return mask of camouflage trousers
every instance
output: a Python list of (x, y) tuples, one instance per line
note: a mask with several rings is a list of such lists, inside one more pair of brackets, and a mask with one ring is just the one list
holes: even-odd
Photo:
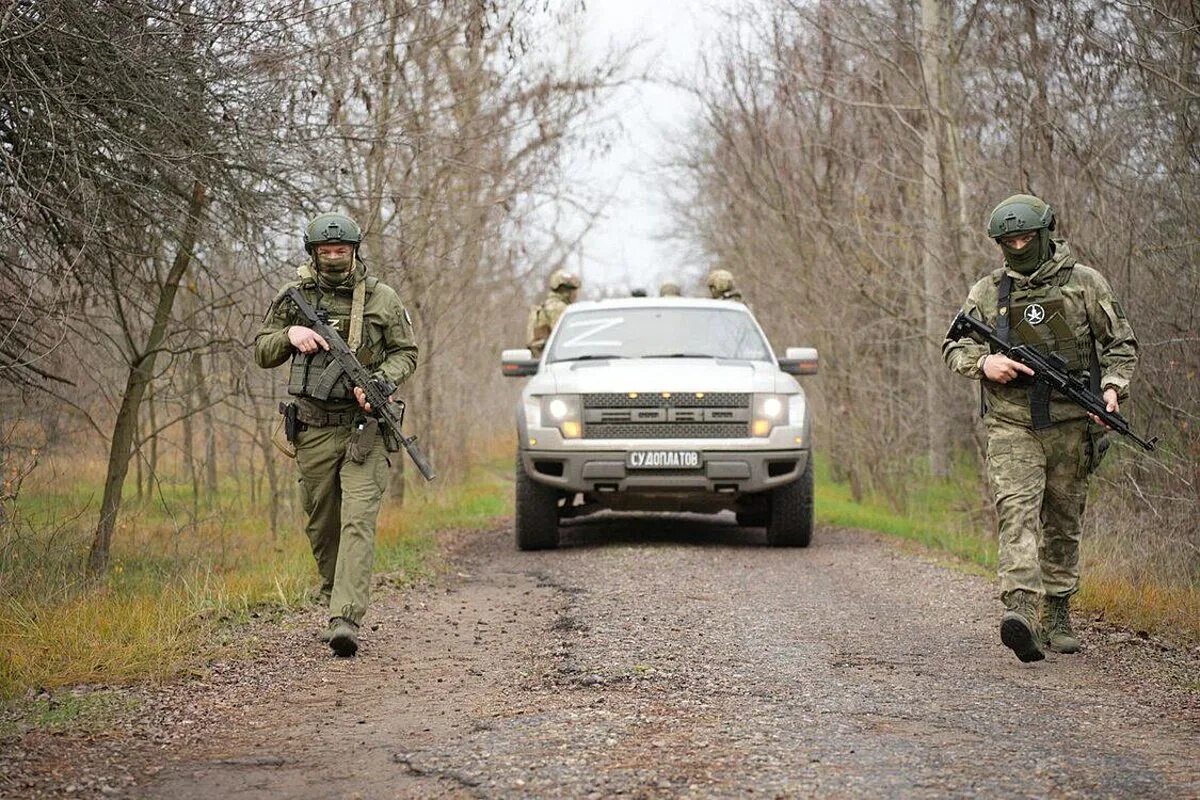
[(987, 418), (987, 464), (999, 519), (999, 574), (1001, 598), (1007, 603), (1013, 592), (1021, 589), (1039, 596), (1067, 597), (1077, 591), (1079, 578), (1078, 555), (1083, 512), (1085, 507), (1091, 454), (1087, 420), (1064, 422), (1042, 431)]
[(382, 436), (378, 436), (364, 463), (356, 463), (347, 458), (346, 450), (352, 431), (348, 426), (308, 427), (300, 432), (295, 443), (302, 503), (308, 518), (306, 532), (320, 573), (322, 594), (329, 596), (329, 617), (344, 617), (358, 625), (366, 611), (371, 584), (377, 516), (388, 478), (389, 463)]

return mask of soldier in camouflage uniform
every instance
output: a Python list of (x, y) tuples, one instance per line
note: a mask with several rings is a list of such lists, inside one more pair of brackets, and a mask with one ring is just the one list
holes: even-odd
[(288, 392), (296, 397), (297, 415), (302, 426), (293, 443), (299, 472), (302, 503), (308, 518), (306, 530), (320, 575), (322, 601), (329, 604), (330, 625), (322, 636), (339, 656), (352, 656), (358, 649), (357, 631), (367, 607), (373, 562), (376, 519), (388, 479), (389, 455), (397, 443), (386, 442), (371, 418), (361, 388), (349, 386), (343, 375), (326, 401), (309, 396), (314, 383), (331, 360), (325, 340), (305, 324), (296, 308), (282, 294), (297, 286), (314, 308), (328, 310), (330, 321), (373, 374), (399, 385), (415, 371), (418, 353), (409, 316), (395, 290), (366, 273), (365, 264), (356, 258), (362, 231), (352, 219), (340, 214), (321, 214), (307, 226), (303, 243), (312, 260), (298, 269), (298, 279), (283, 286), (272, 305), (254, 341), (257, 365), (269, 369), (291, 361)]
[(659, 295), (661, 297), (681, 297), (682, 295), (681, 288), (678, 283), (671, 281), (667, 281), (660, 284)]
[(576, 301), (580, 285), (579, 278), (564, 270), (556, 270), (549, 278), (549, 293), (543, 301), (531, 309), (527, 325), (527, 336), (528, 346), (535, 357), (540, 357), (549, 336), (568, 305)]
[[(1079, 585), (1078, 550), (1089, 475), (1097, 466), (1107, 445), (1102, 427), (1077, 406), (1060, 397), (1035, 392), (1030, 369), (969, 339), (948, 340), (943, 343), (944, 360), (953, 371), (981, 382), (987, 441), (987, 462), (999, 519), (999, 572), (1001, 597), (1006, 609), (1001, 621), (1001, 639), (1023, 662), (1043, 659), (1045, 647), (1060, 653), (1075, 653), (1080, 645), (1069, 619), (1069, 599)], [(1128, 400), (1128, 388), (1137, 360), (1137, 343), (1124, 311), (1102, 274), (1078, 261), (1067, 241), (1053, 235), (1055, 216), (1050, 206), (1031, 195), (1016, 195), (1003, 201), (992, 213), (987, 233), (1002, 249), (1005, 264), (973, 285), (962, 310), (994, 327), (1003, 339), (1032, 346), (1046, 354), (1057, 353), (1104, 398), (1110, 412)]]
[(712, 270), (707, 279), (707, 285), (712, 299), (723, 299), (743, 302), (743, 297), (740, 291), (735, 288), (733, 274), (723, 269)]

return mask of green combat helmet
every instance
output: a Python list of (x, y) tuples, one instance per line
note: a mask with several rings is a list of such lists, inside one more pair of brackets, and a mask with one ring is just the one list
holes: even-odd
[(1055, 227), (1055, 214), (1051, 206), (1035, 196), (1023, 194), (1016, 194), (1002, 201), (992, 212), (988, 223), (987, 234), (989, 238), (996, 239), (1014, 233), (1045, 229), (1053, 231)]
[(659, 289), (659, 297), (678, 297), (682, 294), (680, 285), (673, 281), (667, 281), (662, 283)]
[(549, 289), (556, 292), (565, 289), (579, 289), (581, 284), (579, 278), (573, 274), (565, 270), (560, 269), (552, 273), (549, 280)]
[[(988, 236), (1000, 244), (1008, 267), (1019, 274), (1027, 275), (1032, 273), (1053, 254), (1050, 232), (1054, 230), (1056, 221), (1053, 207), (1033, 195), (1018, 194), (1005, 199), (993, 210), (988, 223)], [(1023, 232), (1037, 232), (1036, 246), (1026, 245), (1018, 250), (1002, 241), (1003, 237)]]
[(320, 214), (309, 223), (304, 232), (304, 244), (306, 252), (312, 254), (317, 244), (332, 243), (347, 243), (356, 247), (362, 242), (362, 232), (360, 226), (351, 218), (343, 214), (334, 212)]

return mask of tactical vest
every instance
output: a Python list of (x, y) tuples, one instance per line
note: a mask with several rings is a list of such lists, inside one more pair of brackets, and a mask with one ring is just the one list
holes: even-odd
[[(353, 388), (329, 351), (319, 350), (311, 354), (293, 353), (287, 390), (290, 395), (325, 401), (350, 401), (354, 399)], [(365, 296), (366, 291), (373, 290), (378, 279), (367, 276), (363, 286), (363, 300), (352, 300), (351, 307), (342, 314), (323, 301), (332, 295), (318, 292), (309, 299), (319, 311), (328, 310), (330, 323), (337, 322), (336, 329), (353, 347), (354, 330), (362, 332)], [(364, 342), (359, 344), (356, 354), (360, 362), (372, 371), (382, 362), (384, 353)], [(304, 324), (303, 320), (293, 324)]]
[[(998, 317), (996, 329), (999, 338), (1012, 343), (1026, 345), (1046, 356), (1057, 354), (1066, 363), (1068, 371), (1089, 383), (1094, 392), (1099, 392), (1100, 367), (1093, 337), (1085, 319), (1079, 334), (1075, 334), (1075, 326), (1067, 314), (1067, 308), (1062, 289), (1070, 280), (1074, 266), (1067, 266), (1054, 275), (1050, 283), (1023, 289), (1013, 289), (1013, 278), (1006, 272), (1001, 276), (998, 286)], [(1044, 428), (1051, 424), (1048, 405), (1050, 397), (1049, 387), (1020, 373), (1008, 386), (1029, 388), (1031, 416), (1035, 428)]]
[(1056, 353), (1066, 362), (1070, 371), (1076, 374), (1088, 374), (1095, 355), (1095, 346), (1089, 329), (1085, 328), (1081, 334), (1076, 335), (1071, 321), (1067, 316), (1062, 289), (1072, 270), (1068, 267), (1054, 277), (1063, 276), (1062, 280), (1048, 286), (1012, 291), (1009, 303), (1010, 328), (1014, 341), (1033, 347), (1044, 355)]

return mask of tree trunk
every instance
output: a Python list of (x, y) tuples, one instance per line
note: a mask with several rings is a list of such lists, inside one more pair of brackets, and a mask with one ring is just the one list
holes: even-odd
[(157, 302), (150, 332), (142, 352), (133, 354), (120, 407), (115, 420), (98, 523), (88, 560), (88, 572), (94, 576), (106, 571), (109, 564), (112, 538), (121, 504), (123, 486), (128, 473), (130, 457), (141, 403), (151, 380), (159, 348), (164, 340), (178, 288), (189, 265), (200, 222), (200, 215), (205, 199), (206, 187), (197, 180), (194, 185), (181, 241)]
[(920, 42), (923, 81), (926, 98), (926, 119), (922, 143), (922, 264), (927, 374), (925, 404), (929, 468), (934, 476), (948, 475), (948, 424), (943, 405), (943, 387), (940, 345), (945, 333), (945, 310), (942, 306), (943, 280), (939, 255), (944, 252), (943, 189), (941, 182), (940, 120), (942, 67), (941, 50), (944, 41), (942, 0), (921, 0), (922, 20)]
[[(215, 434), (211, 403), (211, 398), (205, 378), (201, 353), (197, 352), (192, 354), (190, 368), (194, 397), (190, 402), (194, 402), (194, 408), (200, 409), (201, 420), (203, 424), (204, 449), (203, 478), (203, 500), (206, 508), (212, 508), (217, 488), (217, 480)], [(193, 453), (193, 480), (198, 486), (200, 470), (195, 466), (195, 457)]]

